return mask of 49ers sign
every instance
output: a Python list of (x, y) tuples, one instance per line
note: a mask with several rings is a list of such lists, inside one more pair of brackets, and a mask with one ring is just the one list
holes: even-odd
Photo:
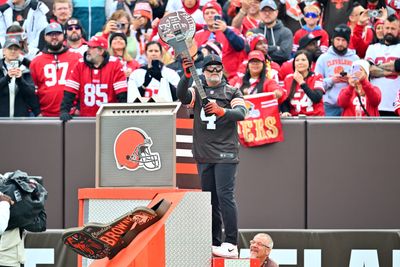
[(248, 115), (245, 120), (238, 122), (238, 129), (239, 139), (242, 145), (249, 147), (258, 146), (270, 143), (279, 142), (284, 140), (278, 107), (278, 102), (273, 93), (263, 93), (259, 94), (244, 96), (247, 109), (248, 109)]

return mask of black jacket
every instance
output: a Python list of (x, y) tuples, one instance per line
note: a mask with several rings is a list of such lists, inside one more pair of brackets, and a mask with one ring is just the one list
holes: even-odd
[[(25, 68), (21, 77), (16, 79), (15, 83), (18, 88), (15, 96), (14, 111), (14, 117), (28, 117), (31, 110), (36, 117), (40, 112), (40, 106), (38, 98), (35, 92), (35, 87), (31, 76), (29, 70)], [(8, 75), (4, 75), (4, 71), (6, 68), (5, 64), (4, 59), (0, 59), (0, 64), (1, 68), (0, 73), (0, 117), (10, 117), (9, 109), (10, 105), (9, 94), (9, 83), (12, 81)]]

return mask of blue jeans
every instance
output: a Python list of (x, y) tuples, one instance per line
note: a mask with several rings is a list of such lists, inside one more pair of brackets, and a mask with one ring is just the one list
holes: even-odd
[(202, 191), (211, 192), (212, 216), (212, 230), (213, 246), (220, 246), (222, 242), (222, 221), (225, 228), (225, 242), (226, 242), (236, 245), (237, 243), (238, 232), (237, 217), (237, 209), (236, 202), (234, 197), (235, 179), (238, 163), (198, 163), (198, 169), (201, 180)]
[(338, 106), (325, 103), (324, 104), (325, 116), (336, 116), (340, 117), (342, 113), (342, 108), (341, 108)]

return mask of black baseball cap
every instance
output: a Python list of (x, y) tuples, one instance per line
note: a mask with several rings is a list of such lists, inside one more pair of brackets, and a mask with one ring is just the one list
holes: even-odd
[(303, 49), (309, 44), (313, 41), (318, 41), (320, 40), (322, 36), (316, 36), (316, 37), (311, 34), (308, 34), (304, 36), (299, 40), (299, 46), (298, 50)]
[(204, 58), (203, 65), (203, 70), (209, 65), (222, 65), (222, 61), (220, 57), (219, 56), (214, 54), (210, 54)]

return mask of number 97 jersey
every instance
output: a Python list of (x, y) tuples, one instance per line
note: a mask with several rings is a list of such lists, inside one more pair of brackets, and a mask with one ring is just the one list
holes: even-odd
[(93, 117), (96, 116), (97, 111), (103, 103), (113, 103), (117, 102), (116, 95), (127, 91), (127, 80), (125, 74), (122, 69), (123, 66), (117, 58), (110, 56), (108, 60), (107, 57), (99, 69), (91, 67), (81, 59), (79, 61), (72, 72), (70, 79), (67, 82), (65, 90), (77, 95), (80, 101), (80, 115)]
[(58, 117), (60, 113), (60, 107), (63, 97), (64, 90), (66, 83), (66, 81), (69, 77), (71, 71), (81, 57), (79, 53), (72, 52), (68, 50), (64, 50), (62, 53), (54, 54), (43, 52), (39, 53), (32, 61), (30, 65), (31, 76), (36, 87), (36, 93), (40, 102), (41, 114), (44, 116)]

